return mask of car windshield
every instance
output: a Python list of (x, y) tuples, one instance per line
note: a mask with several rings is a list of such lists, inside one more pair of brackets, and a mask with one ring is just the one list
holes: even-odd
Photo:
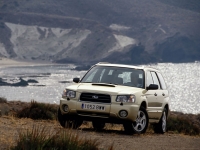
[(127, 68), (119, 67), (114, 67), (100, 66), (96, 66), (87, 72), (87, 73), (83, 78), (81, 82), (82, 83), (102, 83), (120, 85), (129, 86), (133, 87), (144, 88), (144, 71), (140, 69)]

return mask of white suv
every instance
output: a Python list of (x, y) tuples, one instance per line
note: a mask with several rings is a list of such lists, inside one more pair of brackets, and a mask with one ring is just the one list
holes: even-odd
[(158, 133), (162, 133), (166, 132), (167, 118), (169, 114), (169, 97), (165, 82), (161, 74), (158, 70), (152, 68), (140, 67), (129, 65), (124, 65), (104, 63), (99, 63), (91, 67), (91, 68), (82, 79), (76, 78), (72, 79), (75, 83), (67, 87), (64, 91), (60, 102), (60, 106), (58, 112), (58, 120), (63, 127), (70, 127), (77, 128), (81, 125), (83, 121), (92, 121), (93, 127), (96, 129), (103, 129), (106, 123), (112, 123), (123, 124), (124, 128), (127, 133), (144, 133), (148, 127), (148, 123), (154, 123), (154, 131)]

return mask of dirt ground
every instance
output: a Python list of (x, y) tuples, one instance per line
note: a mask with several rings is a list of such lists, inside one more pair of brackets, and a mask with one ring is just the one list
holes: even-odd
[[(77, 132), (80, 137), (85, 138), (97, 139), (100, 143), (99, 147), (102, 149), (107, 149), (110, 145), (114, 144), (114, 150), (132, 150), (136, 149), (141, 150), (195, 150), (200, 150), (200, 136), (187, 136), (187, 135), (167, 133), (163, 135), (155, 134), (149, 131), (145, 134), (139, 135), (125, 135), (122, 126), (118, 125), (115, 126), (107, 125), (105, 130), (98, 132), (94, 131), (90, 124), (83, 125), (77, 130), (73, 130), (73, 132)], [(34, 126), (44, 127), (47, 128), (51, 128), (51, 130), (57, 130), (61, 129), (60, 125), (55, 121), (35, 121), (31, 119), (20, 119), (10, 116), (0, 116), (0, 150), (9, 149), (13, 145), (15, 145), (18, 137), (18, 133), (26, 129), (30, 129)]]

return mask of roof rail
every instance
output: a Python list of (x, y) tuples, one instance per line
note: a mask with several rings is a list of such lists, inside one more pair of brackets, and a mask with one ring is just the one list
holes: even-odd
[(111, 64), (108, 62), (98, 62), (100, 63), (96, 63), (99, 64)]

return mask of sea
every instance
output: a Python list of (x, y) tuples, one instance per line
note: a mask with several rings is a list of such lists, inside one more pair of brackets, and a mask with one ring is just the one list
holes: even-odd
[[(31, 83), (27, 86), (0, 86), (0, 97), (4, 97), (9, 101), (22, 101), (29, 102), (33, 100), (40, 102), (51, 103), (59, 104), (60, 99), (63, 91), (67, 86), (73, 84), (71, 80), (75, 77), (81, 78), (87, 71), (80, 71), (74, 70), (75, 66), (71, 64), (67, 64), (63, 65), (53, 65), (27, 66), (5, 67), (0, 67), (0, 77), (3, 81), (11, 84), (19, 82), (21, 78), (26, 81), (30, 80), (34, 80), (39, 83)], [(191, 63), (162, 63), (142, 65), (148, 67), (152, 67), (160, 70), (164, 76), (170, 96), (170, 110), (185, 113), (200, 114), (200, 62), (195, 62)]]

